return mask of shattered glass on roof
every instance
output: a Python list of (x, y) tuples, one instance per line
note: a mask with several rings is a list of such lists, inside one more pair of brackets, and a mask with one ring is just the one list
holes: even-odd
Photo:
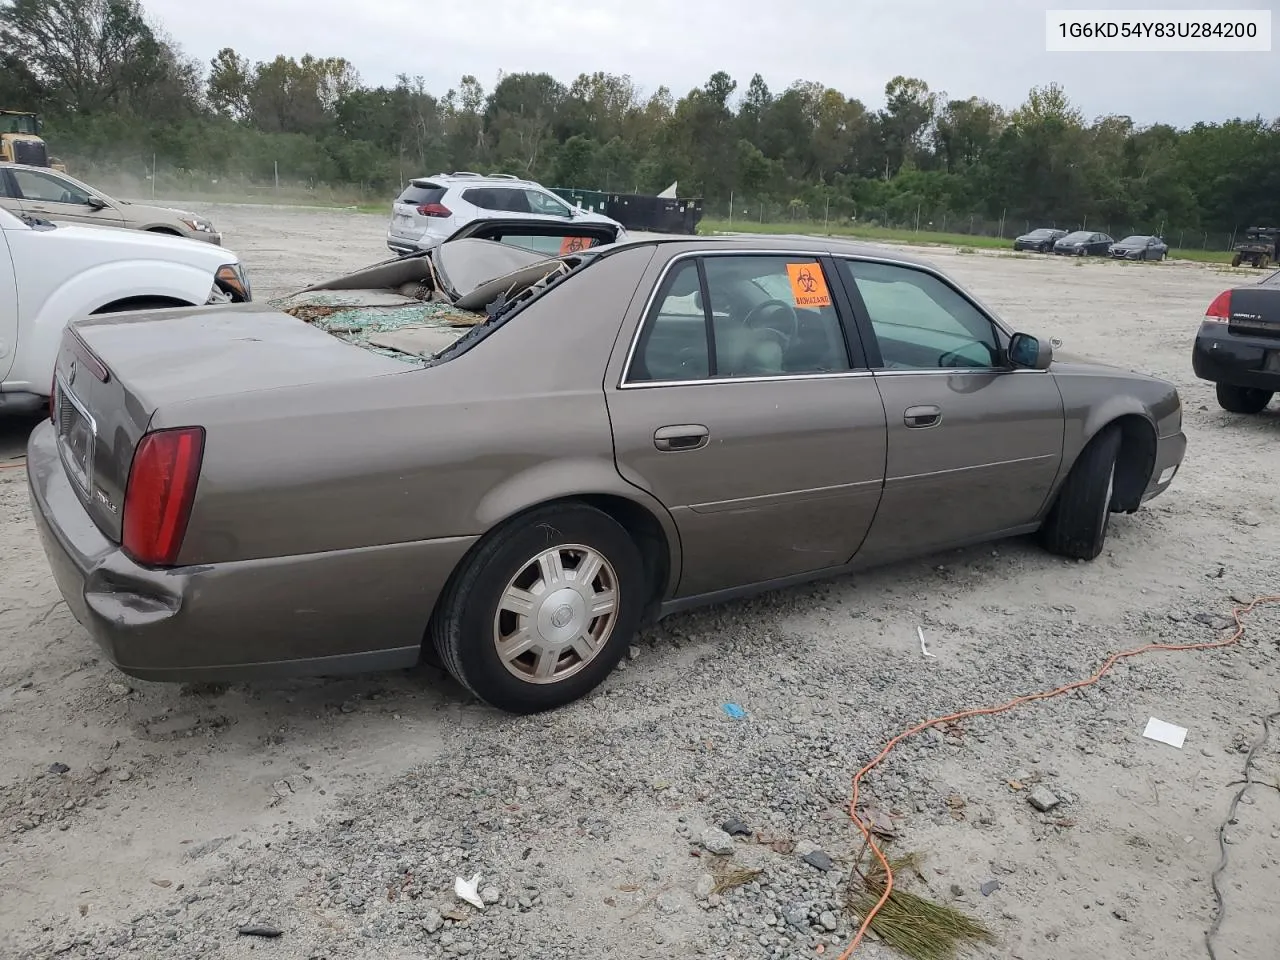
[(456, 330), (458, 336), (485, 319), (485, 314), (461, 310), (449, 303), (426, 301), (381, 290), (306, 291), (273, 301), (273, 306), (343, 340), (380, 355), (421, 366), (426, 358), (369, 342), (371, 338), (381, 334), (421, 327)]

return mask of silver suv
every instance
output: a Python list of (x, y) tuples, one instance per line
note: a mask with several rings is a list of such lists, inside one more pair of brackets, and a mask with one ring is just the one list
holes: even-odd
[(387, 245), (391, 251), (403, 254), (429, 248), (445, 240), (466, 224), (479, 219), (500, 218), (504, 220), (524, 218), (575, 220), (586, 223), (604, 223), (617, 227), (619, 241), (625, 236), (621, 225), (608, 217), (574, 207), (537, 183), (502, 174), (487, 176), (470, 172), (456, 172), (413, 179), (393, 203), (392, 216), (387, 235)]

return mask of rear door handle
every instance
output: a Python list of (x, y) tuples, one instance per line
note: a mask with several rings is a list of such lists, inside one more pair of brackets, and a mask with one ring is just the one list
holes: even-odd
[(658, 450), (672, 452), (695, 450), (703, 447), (709, 442), (709, 432), (706, 426), (694, 424), (673, 425), (660, 428), (654, 432), (654, 445)]
[(926, 428), (935, 426), (941, 422), (942, 414), (940, 407), (933, 405), (920, 405), (907, 408), (904, 413), (904, 422), (908, 428)]

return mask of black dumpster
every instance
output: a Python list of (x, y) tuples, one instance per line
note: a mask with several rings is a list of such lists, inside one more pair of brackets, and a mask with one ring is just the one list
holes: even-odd
[(690, 235), (694, 234), (703, 214), (703, 198), (671, 198), (634, 194), (614, 194), (609, 196), (605, 209), (606, 215), (622, 224), (626, 229), (631, 230)]

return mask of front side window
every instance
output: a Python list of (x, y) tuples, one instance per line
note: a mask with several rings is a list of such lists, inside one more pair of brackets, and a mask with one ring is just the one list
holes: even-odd
[(53, 175), (22, 169), (12, 169), (11, 172), (23, 198), (32, 201), (84, 205), (88, 203), (88, 194), (74, 184)]
[(934, 275), (911, 267), (862, 261), (840, 260), (840, 267), (860, 294), (879, 345), (883, 364), (887, 369), (930, 370), (950, 368), (986, 369), (1000, 367), (1000, 348), (995, 330), (989, 319), (955, 289)]
[(570, 207), (552, 195), (535, 190), (524, 191), (531, 212), (541, 215), (567, 217), (571, 214)]
[(680, 261), (667, 276), (646, 322), (628, 379), (635, 381), (673, 381), (715, 378), (780, 377), (844, 372), (852, 369), (848, 349), (824, 271), (815, 259), (803, 257), (745, 255), (703, 257), (706, 303), (695, 259)]

